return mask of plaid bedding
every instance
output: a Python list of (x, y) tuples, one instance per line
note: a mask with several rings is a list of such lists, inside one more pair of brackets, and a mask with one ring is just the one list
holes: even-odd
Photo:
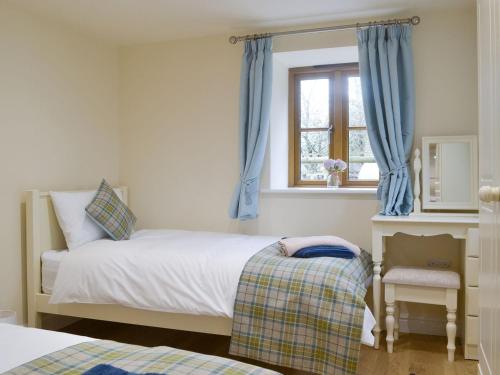
[(356, 374), (360, 347), (365, 304), (364, 298), (366, 293), (365, 281), (371, 274), (372, 266), (371, 256), (363, 250), (359, 257), (352, 259), (326, 258), (299, 259), (283, 256), (278, 244), (274, 244), (257, 253), (246, 264), (239, 283), (234, 312), (230, 354), (249, 358), (319, 374)]
[(275, 372), (239, 362), (219, 357), (205, 355), (166, 347), (159, 347), (147, 348), (139, 346), (124, 344), (111, 341), (97, 340), (78, 344), (47, 355), (18, 367), (5, 374), (41, 374), (45, 375), (62, 374), (72, 375), (81, 374), (99, 364), (108, 364), (124, 370), (143, 373), (180, 374), (197, 374), (204, 375), (215, 374), (238, 375), (255, 374), (278, 374)]

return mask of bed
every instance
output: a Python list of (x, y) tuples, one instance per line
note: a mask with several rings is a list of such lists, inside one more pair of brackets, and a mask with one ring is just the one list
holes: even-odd
[(277, 374), (276, 372), (224, 358), (199, 354), (167, 347), (160, 347), (148, 348), (64, 333), (0, 323), (0, 373), (12, 375), (31, 374), (76, 373), (80, 374), (99, 365), (104, 365), (127, 371), (133, 371), (175, 374), (241, 374)]
[[(59, 227), (49, 193), (33, 190), (26, 192), (27, 224), (28, 304), (28, 324), (33, 327), (40, 327), (42, 313), (54, 314), (111, 321), (230, 336), (234, 333), (233, 310), (238, 282), (244, 266), (260, 249), (269, 247), (280, 238), (274, 237), (167, 230), (140, 230), (128, 241), (99, 240), (83, 246), (75, 251), (67, 252), (64, 237)], [(360, 331), (361, 342), (367, 345), (373, 345), (373, 337), (371, 333), (374, 323), (373, 316), (362, 300), (364, 307), (364, 317)], [(165, 241), (182, 247), (183, 252), (170, 252), (170, 269), (161, 267)], [(127, 201), (127, 188), (121, 187), (122, 200)], [(149, 249), (146, 257), (141, 249)], [(224, 263), (216, 263), (222, 256)], [(95, 289), (96, 285), (108, 287)], [(88, 270), (101, 270), (96, 273)], [(138, 280), (132, 280), (135, 275)]]

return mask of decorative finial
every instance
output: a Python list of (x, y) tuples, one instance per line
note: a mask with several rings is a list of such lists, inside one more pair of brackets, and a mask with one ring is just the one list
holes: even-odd
[(414, 160), (413, 164), (414, 174), (414, 205), (413, 203), (414, 209), (413, 214), (421, 214), (421, 206), (420, 195), (421, 191), (420, 178), (420, 174), (422, 167), (420, 156), (420, 152), (419, 148), (415, 148), (414, 153)]
[(412, 25), (418, 25), (421, 21), (420, 17), (418, 16), (412, 16), (410, 20)]
[(238, 40), (239, 39), (235, 36), (231, 36), (229, 39), (229, 42), (232, 44), (236, 44)]

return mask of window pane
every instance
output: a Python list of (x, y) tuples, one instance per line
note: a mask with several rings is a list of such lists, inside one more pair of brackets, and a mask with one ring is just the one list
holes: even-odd
[(348, 83), (349, 113), (349, 127), (356, 127), (360, 126), (364, 127), (366, 124), (363, 107), (362, 99), (360, 77), (348, 77)]
[(379, 181), (379, 170), (378, 166), (375, 162), (371, 163), (353, 163), (349, 162), (349, 180), (354, 181), (362, 181), (369, 180), (374, 181), (372, 180)]
[(369, 143), (367, 131), (365, 130), (349, 130), (349, 180), (379, 180), (379, 171)]
[(328, 159), (329, 153), (329, 138), (328, 131), (313, 131), (309, 132), (301, 132), (301, 180), (326, 180), (326, 172), (323, 167), (324, 160)]
[(303, 128), (316, 128), (323, 127), (327, 128), (329, 125), (329, 79), (313, 79), (309, 80), (300, 80), (300, 104), (301, 126)]

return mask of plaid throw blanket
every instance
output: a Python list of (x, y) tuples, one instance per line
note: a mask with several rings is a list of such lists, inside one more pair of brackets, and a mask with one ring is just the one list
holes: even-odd
[(109, 341), (97, 340), (78, 344), (47, 355), (9, 371), (5, 374), (41, 374), (45, 375), (60, 374), (72, 375), (81, 374), (99, 364), (109, 364), (115, 367), (128, 371), (139, 373), (184, 374), (198, 374), (202, 375), (217, 374), (238, 375), (255, 374), (278, 374), (275, 372), (239, 362), (219, 357), (205, 355), (166, 347), (158, 347), (148, 348)]
[(364, 298), (366, 293), (365, 281), (371, 274), (372, 266), (371, 256), (363, 250), (359, 257), (352, 259), (324, 258), (299, 259), (283, 256), (277, 243), (257, 253), (246, 264), (239, 283), (234, 312), (230, 354), (249, 358), (319, 374), (356, 374), (360, 347), (365, 304)]

